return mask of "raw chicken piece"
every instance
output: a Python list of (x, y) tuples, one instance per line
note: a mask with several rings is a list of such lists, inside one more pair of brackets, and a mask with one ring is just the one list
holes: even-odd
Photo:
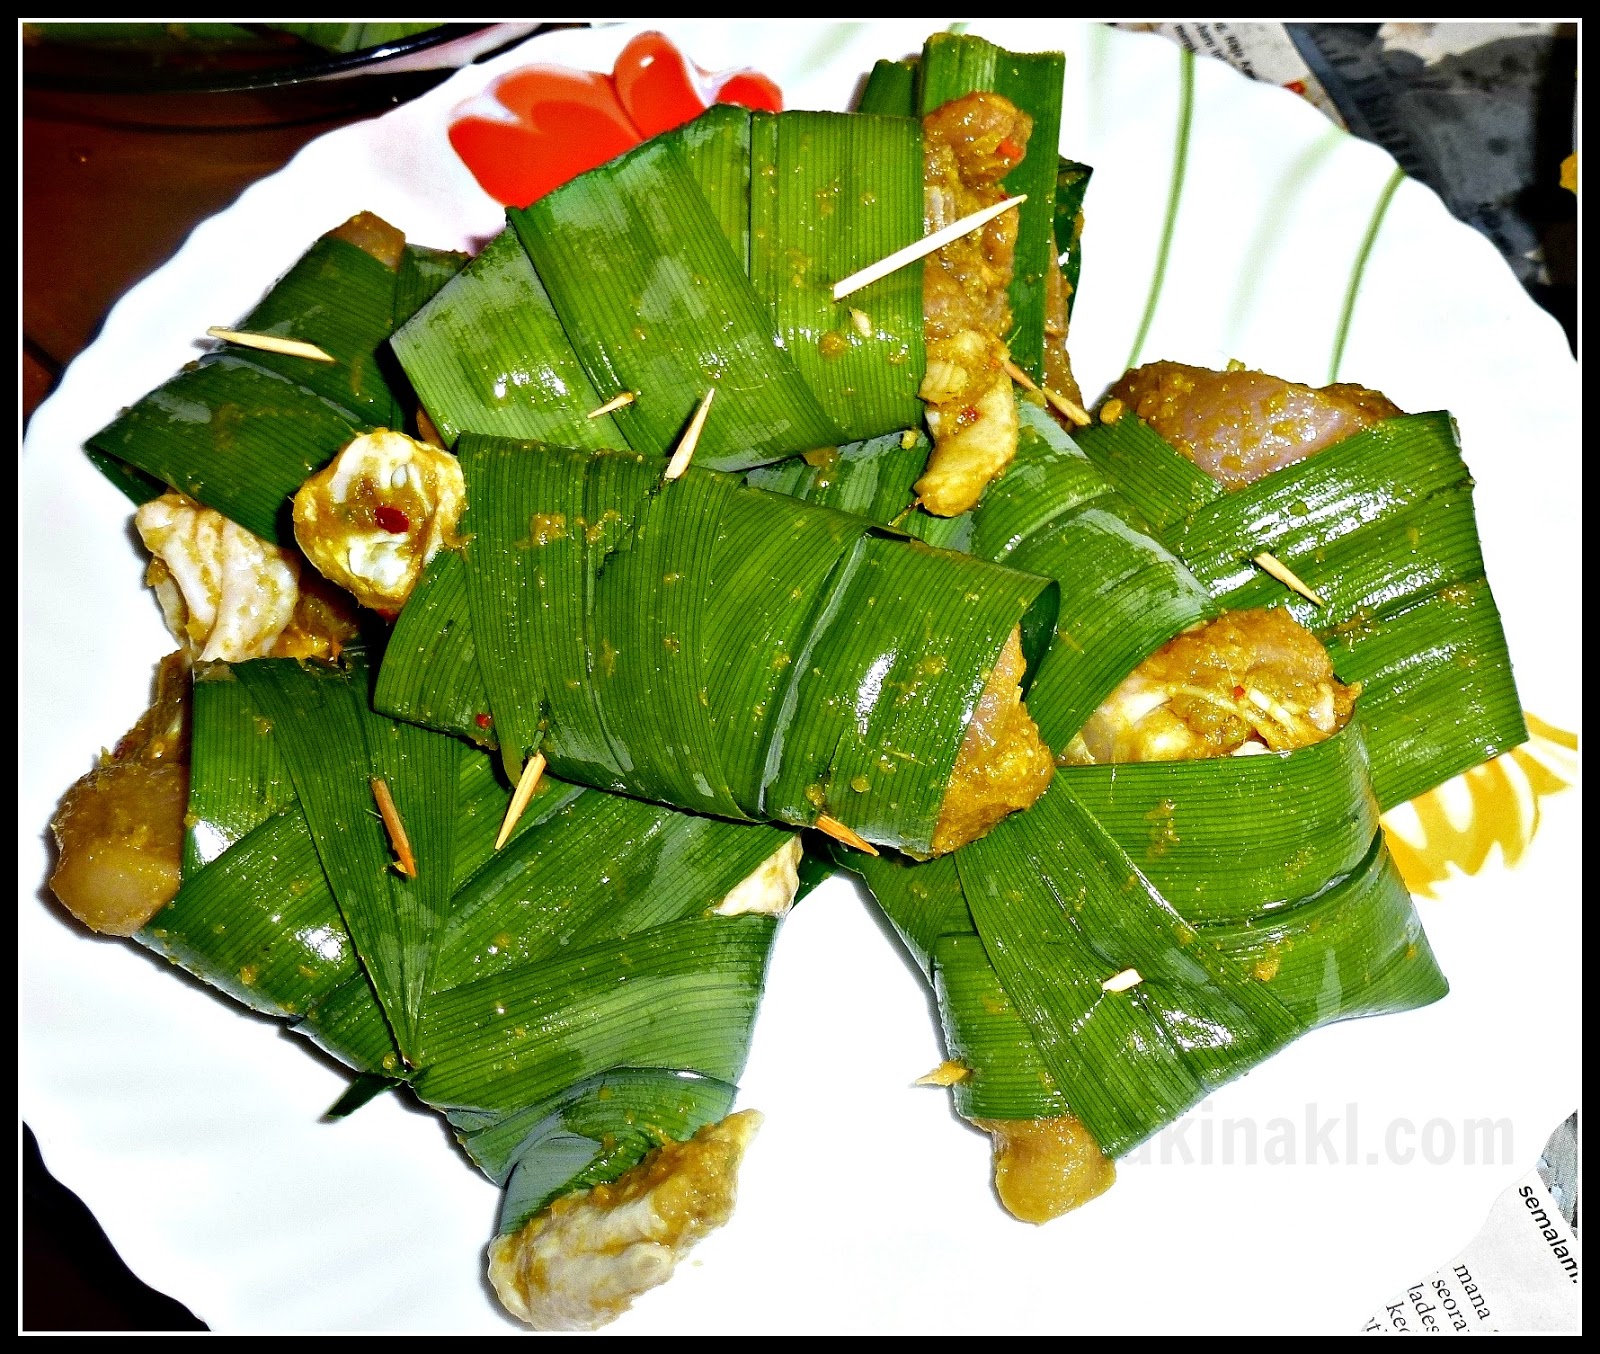
[(291, 556), (221, 514), (173, 491), (141, 505), (135, 513), (135, 526), (153, 558), (145, 579), (155, 591), (170, 629), (196, 661), (241, 661), (268, 655), (293, 618), (299, 597), (299, 565)]
[(1228, 489), (1243, 487), (1273, 471), (1299, 461), (1403, 411), (1381, 394), (1356, 385), (1338, 384), (1316, 389), (1243, 368), (1220, 372), (1169, 362), (1157, 362), (1128, 371), (1113, 387), (1109, 397), (1120, 401), (1191, 461)]
[(1272, 751), (1283, 752), (1320, 742), (1342, 729), (1349, 719), (1359, 687), (1339, 683), (1322, 643), (1283, 610), (1255, 609), (1228, 614), (1176, 637), (1141, 663), (1101, 705), (1062, 755), (1065, 764), (1181, 760)]
[[(986, 485), (1004, 470), (1016, 453), (1018, 424), (1004, 338), (1012, 323), (1009, 294), (1019, 217), (1014, 209), (931, 255), (924, 266), (924, 329), (928, 367), (919, 394), (929, 405), (927, 416), (935, 447), (915, 488), (924, 508), (935, 515), (954, 516), (974, 506)], [(925, 231), (931, 233), (1006, 197), (1001, 181), (1024, 157), (1033, 121), (1002, 96), (981, 91), (947, 103), (924, 118)]]
[(620, 1316), (637, 1296), (666, 1281), (683, 1255), (698, 1241), (732, 1217), (739, 1164), (762, 1119), (755, 1111), (743, 1111), (702, 1129), (686, 1142), (666, 1142), (612, 1183), (575, 1191), (556, 1200), (518, 1231), (498, 1238), (490, 1248), (489, 1278), (505, 1308), (517, 1318), (540, 1330), (595, 1330)]

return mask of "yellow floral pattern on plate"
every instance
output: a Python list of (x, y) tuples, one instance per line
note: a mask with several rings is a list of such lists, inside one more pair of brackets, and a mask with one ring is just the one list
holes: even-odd
[(1578, 735), (1550, 725), (1530, 713), (1525, 715), (1531, 740), (1508, 753), (1472, 769), (1383, 816), (1382, 820), (1390, 850), (1405, 882), (1415, 896), (1436, 897), (1434, 886), (1450, 878), (1452, 864), (1464, 875), (1476, 874), (1488, 860), (1492, 847), (1498, 844), (1504, 865), (1515, 866), (1539, 829), (1542, 798), (1573, 786), (1578, 775)]

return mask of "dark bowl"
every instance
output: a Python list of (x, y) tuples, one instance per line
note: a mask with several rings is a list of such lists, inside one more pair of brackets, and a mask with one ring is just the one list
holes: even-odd
[(264, 25), (210, 25), (197, 28), (178, 25), (25, 25), (22, 46), (24, 86), (29, 89), (92, 94), (221, 94), (263, 90), (315, 81), (319, 82), (397, 70), (454, 69), (526, 36), (536, 25), (531, 24), (442, 24), (348, 52), (330, 51), (294, 34)]

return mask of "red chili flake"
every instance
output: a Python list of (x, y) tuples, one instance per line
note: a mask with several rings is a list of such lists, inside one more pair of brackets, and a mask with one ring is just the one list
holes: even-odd
[(1245, 688), (1237, 685), (1233, 689), (1233, 695), (1236, 700), (1244, 698), (1245, 693)]
[(404, 534), (409, 531), (410, 523), (407, 514), (400, 509), (387, 505), (380, 505), (375, 510), (374, 515), (377, 525), (384, 530), (396, 534)]
[(996, 152), (999, 157), (1013, 161), (1021, 160), (1024, 155), (1024, 149), (1012, 139), (1008, 137), (1001, 140), (996, 147)]
[(475, 722), (480, 729), (488, 729), (492, 722), (490, 714), (484, 713), (480, 713), (475, 716)]
[(962, 427), (968, 427), (977, 422), (980, 416), (977, 407), (969, 404), (959, 411), (956, 422)]

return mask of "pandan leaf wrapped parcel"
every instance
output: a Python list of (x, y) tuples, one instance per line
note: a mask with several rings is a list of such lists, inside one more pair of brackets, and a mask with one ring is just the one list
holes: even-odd
[[(1527, 739), (1497, 607), (1486, 578), (1471, 499), (1472, 482), (1450, 414), (1437, 412), (1394, 417), (1241, 488), (1227, 491), (1131, 414), (1082, 431), (1079, 444), (1133, 502), (1218, 602), (1230, 609), (1280, 602), (1326, 643), (1341, 680), (1363, 684), (1362, 707), (1379, 801), (1386, 810)], [(1275, 555), (1327, 603), (1321, 607), (1292, 594), (1250, 562), (1261, 551)]]
[(1054, 631), (1028, 692), (1028, 706), (1047, 745), (1059, 752), (1125, 675), (1174, 635), (1217, 614), (1216, 604), (1189, 571), (1144, 524), (1139, 513), (1044, 409), (1018, 396), (1018, 453), (1006, 474), (990, 486), (979, 509), (955, 519), (936, 519), (916, 511), (909, 492), (926, 441), (887, 438), (849, 448), (821, 465), (793, 464), (750, 471), (749, 481), (815, 503), (844, 502), (946, 548), (1054, 579), (1059, 590)]
[[(1120, 1157), (1217, 1088), (1319, 1025), (1346, 1017), (1401, 1012), (1439, 999), (1447, 990), (1410, 899), (1382, 840), (1357, 722), (1327, 742), (1298, 752), (1187, 763), (1064, 769), (1041, 802), (955, 856), (921, 865), (844, 853), (901, 935), (938, 997), (958, 1111), (995, 1135), (997, 1179), (1006, 1205), (1027, 1220), (1043, 1221), (1103, 1190), (1110, 1176), (1094, 1157)], [(1039, 1146), (1059, 1142), (1065, 1126), (1086, 1135), (1099, 1151), (1065, 1172)]]
[[(370, 674), (356, 649), (342, 667), (268, 660), (204, 670), (194, 688), (190, 830), (183, 889), (136, 937), (255, 1010), (283, 1018), (365, 1076), (342, 1109), (370, 1090), (407, 1081), (424, 1101), (446, 1111), (472, 1156), (507, 1193), (499, 1230), (509, 1237), (558, 1197), (618, 1178), (662, 1142), (686, 1140), (730, 1112), (777, 920), (794, 894), (798, 839), (773, 827), (725, 823), (546, 779), (503, 850), (492, 849), (508, 795), (490, 757), (450, 738), (374, 716), (365, 703)], [(350, 813), (375, 771), (385, 773), (414, 849), (416, 878), (397, 876), (383, 828)]]
[[(894, 924), (938, 996), (960, 1112), (996, 1135), (997, 1182), (1008, 1206), (1037, 1222), (1082, 1202), (1110, 1183), (1105, 1161), (1124, 1153), (1220, 1085), (1328, 1019), (1406, 1009), (1439, 998), (1445, 987), (1379, 832), (1360, 715), (1329, 740), (1294, 752), (1187, 762), (1062, 767), (1041, 802), (950, 859), (918, 864), (841, 852)], [(1021, 402), (1022, 436), (1016, 461), (972, 515), (937, 527), (964, 548), (1056, 578), (1063, 591), (1055, 638), (1030, 691), (1030, 707), (1049, 746), (1062, 750), (1122, 678), (1168, 639), (1216, 614), (1216, 602), (1044, 410)], [(1089, 1148), (1072, 1171), (1059, 1167), (1065, 1143)], [(1055, 1174), (1029, 1168), (1054, 1160)]]
[(390, 333), (466, 262), (462, 255), (407, 244), (399, 230), (364, 212), (321, 238), (235, 327), (241, 332), (310, 342), (335, 359), (329, 363), (231, 345), (204, 355), (89, 439), (89, 453), (136, 502), (158, 496), (168, 484), (277, 545), (292, 542), (287, 503), (302, 482), (359, 432), (380, 427), (408, 427), (415, 399), (385, 350)]
[[(660, 456), (671, 450), (707, 389), (717, 387), (720, 404), (696, 451), (697, 465), (733, 470), (904, 428), (918, 420), (922, 354), (920, 266), (896, 272), (848, 306), (831, 299), (831, 283), (922, 235), (921, 140), (916, 120), (805, 112), (758, 114), (724, 106), (558, 188), (527, 208), (510, 212), (510, 227), (394, 336), (393, 347), (431, 417), (452, 445), (463, 431)], [(587, 417), (620, 395), (631, 399), (607, 415)]]
[[(540, 751), (559, 775), (721, 816), (809, 825), (828, 815), (870, 841), (925, 855), (935, 850), (941, 816), (973, 710), (1012, 641), (1029, 671), (1048, 639), (1055, 611), (1055, 587), (1036, 577), (880, 534), (863, 518), (800, 504), (703, 469), (663, 484), (660, 464), (632, 454), (579, 452), (470, 436), (458, 444), (471, 505), (463, 527), (470, 539), (459, 557), (436, 559), (398, 623), (375, 694), (380, 709), (470, 736), (492, 733), (512, 770)], [(477, 672), (462, 659), (469, 630)], [(456, 686), (444, 690), (436, 676), (448, 666)]]

